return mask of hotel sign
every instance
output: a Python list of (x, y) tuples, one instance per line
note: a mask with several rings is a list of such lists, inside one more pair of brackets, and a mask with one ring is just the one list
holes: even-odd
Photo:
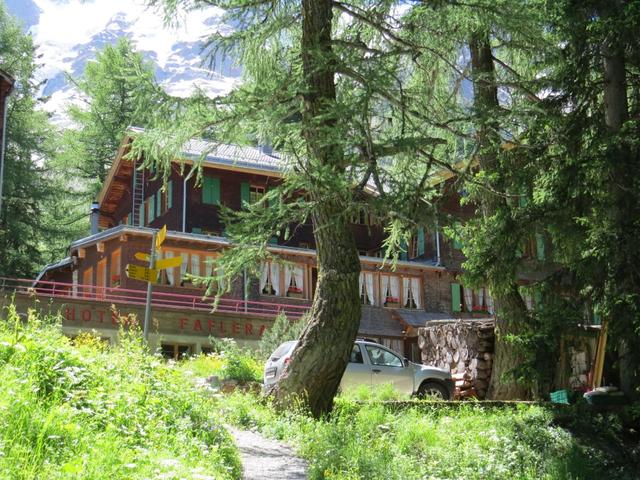
[[(238, 313), (210, 313), (183, 311), (171, 308), (155, 307), (149, 331), (153, 334), (178, 336), (183, 335), (191, 337), (227, 337), (251, 340), (259, 340), (274, 321), (267, 318), (254, 318)], [(34, 302), (33, 298), (16, 294), (15, 303), (20, 312), (34, 307), (44, 314), (61, 314), (63, 327), (85, 329), (117, 329), (131, 324), (134, 318), (141, 325), (144, 315), (144, 305), (121, 305), (115, 308), (107, 302), (99, 302), (94, 300), (53, 298), (45, 302)], [(9, 300), (0, 298), (0, 305)]]

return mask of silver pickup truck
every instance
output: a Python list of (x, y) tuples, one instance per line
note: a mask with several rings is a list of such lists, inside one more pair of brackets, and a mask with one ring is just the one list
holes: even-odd
[[(342, 379), (340, 387), (342, 391), (360, 385), (368, 385), (372, 387), (383, 384), (392, 384), (399, 392), (422, 397), (428, 396), (443, 399), (452, 399), (454, 383), (448, 371), (434, 367), (417, 364), (404, 359), (397, 353), (377, 343), (364, 340), (356, 340), (346, 369)], [(264, 385), (265, 389), (276, 383), (289, 361), (297, 341), (289, 341), (282, 344), (277, 348), (266, 362), (264, 374)]]

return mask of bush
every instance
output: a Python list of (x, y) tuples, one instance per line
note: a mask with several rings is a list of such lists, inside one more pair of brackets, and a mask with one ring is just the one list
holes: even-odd
[(55, 479), (207, 478), (231, 479), (239, 476), (240, 468), (238, 456), (229, 436), (222, 427), (213, 402), (194, 389), (175, 366), (149, 354), (138, 332), (121, 332), (119, 346), (108, 347), (98, 340), (85, 335), (73, 342), (62, 335), (57, 318), (37, 318), (32, 311), (26, 323), (21, 322), (11, 306), (0, 318), (0, 479)]
[(211, 343), (213, 348), (216, 353), (222, 360), (222, 365), (220, 371), (220, 375), (222, 379), (235, 380), (241, 382), (262, 382), (263, 365), (255, 358), (253, 351), (239, 347), (233, 339), (221, 339), (211, 338)]
[(284, 313), (280, 313), (276, 318), (273, 325), (266, 330), (260, 341), (257, 353), (261, 360), (265, 360), (275, 351), (278, 346), (287, 341), (298, 339), (308, 322), (308, 318), (305, 316), (296, 321), (289, 320)]

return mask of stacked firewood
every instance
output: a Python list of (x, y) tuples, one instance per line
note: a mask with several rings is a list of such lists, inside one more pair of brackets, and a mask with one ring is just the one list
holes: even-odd
[(422, 353), (422, 363), (450, 370), (453, 378), (456, 383), (456, 395), (459, 399), (472, 397), (485, 398), (488, 387), (492, 368), (494, 345), (494, 323), (490, 320), (459, 320), (454, 322), (446, 321), (430, 321), (426, 327), (419, 328), (418, 345)]

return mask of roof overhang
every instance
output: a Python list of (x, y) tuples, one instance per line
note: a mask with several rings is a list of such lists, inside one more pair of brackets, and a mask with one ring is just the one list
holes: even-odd
[(9, 95), (13, 88), (15, 81), (13, 77), (4, 71), (0, 69), (0, 92), (4, 96)]

